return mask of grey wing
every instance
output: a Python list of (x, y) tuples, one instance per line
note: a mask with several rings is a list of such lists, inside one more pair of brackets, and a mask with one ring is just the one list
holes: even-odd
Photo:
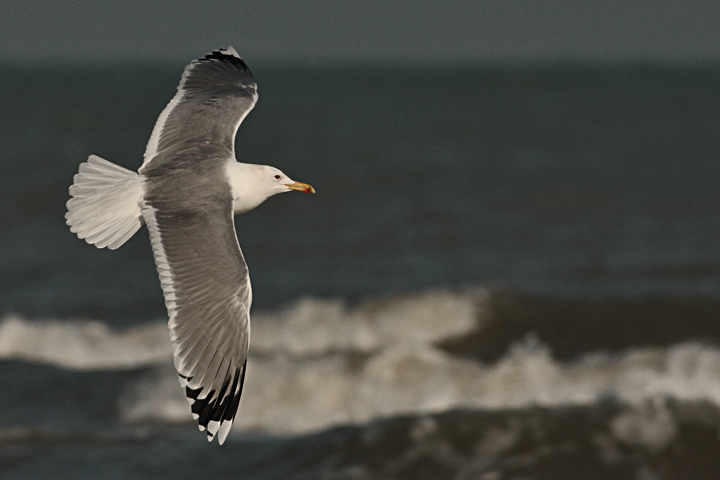
[(246, 64), (231, 46), (211, 53), (189, 64), (184, 71), (175, 96), (159, 116), (148, 143), (140, 173), (145, 174), (160, 174), (168, 169), (177, 168), (178, 153), (199, 146), (205, 148), (209, 145), (222, 152), (216, 152), (215, 156), (227, 158), (234, 156), (234, 138), (241, 122), (254, 106), (257, 100), (257, 88), (252, 74)]
[(249, 312), (251, 300), (251, 290), (247, 268), (235, 234), (231, 202), (229, 196), (226, 201), (210, 203), (193, 209), (185, 207), (180, 211), (173, 211), (173, 202), (146, 201), (143, 213), (148, 229), (168, 311), (175, 364), (192, 410), (201, 430), (207, 429), (208, 441), (218, 433), (219, 442), (223, 444), (238, 408), (244, 380), (249, 339)]

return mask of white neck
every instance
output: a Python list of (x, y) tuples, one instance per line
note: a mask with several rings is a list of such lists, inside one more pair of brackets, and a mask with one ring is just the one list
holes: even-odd
[(241, 214), (249, 211), (255, 208), (277, 192), (268, 189), (267, 183), (262, 176), (262, 166), (237, 162), (235, 159), (230, 159), (226, 167), (226, 173), (232, 192), (234, 203), (234, 211), (235, 215)]

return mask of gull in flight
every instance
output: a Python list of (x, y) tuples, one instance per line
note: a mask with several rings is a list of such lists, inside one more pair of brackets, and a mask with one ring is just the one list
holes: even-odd
[(185, 69), (175, 95), (159, 116), (147, 145), (142, 166), (136, 173), (93, 155), (81, 165), (69, 192), (72, 197), (67, 203), (66, 220), (72, 232), (96, 247), (116, 249), (124, 243), (145, 223), (148, 228), (153, 252), (168, 312), (175, 367), (200, 430), (206, 430), (209, 442), (217, 435), (220, 444), (224, 443), (237, 412), (246, 372), (250, 327), (251, 287), (247, 267), (236, 236), (233, 216), (252, 210), (273, 195), (289, 191), (316, 192), (310, 185), (293, 181), (277, 168), (237, 162), (233, 142), (240, 124), (257, 102), (257, 89), (252, 73), (234, 49), (229, 47), (211, 53), (189, 64)]

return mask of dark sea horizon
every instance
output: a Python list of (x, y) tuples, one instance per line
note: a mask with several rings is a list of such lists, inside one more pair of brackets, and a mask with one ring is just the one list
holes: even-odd
[(225, 446), (208, 445), (194, 427), (173, 372), (164, 305), (145, 228), (117, 251), (99, 250), (76, 238), (64, 224), (65, 203), (77, 166), (92, 153), (136, 171), (158, 114), (174, 94), (183, 67), (142, 65), (25, 67), (0, 65), (0, 375), (6, 383), (0, 402), (0, 478), (181, 478), (209, 474), (221, 478), (319, 478), (646, 479), (717, 478), (720, 414), (720, 65), (561, 64), (468, 66), (284, 65), (249, 61), (258, 83), (259, 102), (238, 131), (235, 155), (242, 161), (274, 165), (294, 179), (314, 185), (317, 195), (279, 195), (235, 221), (253, 285), (253, 329), (247, 382), (237, 423)]

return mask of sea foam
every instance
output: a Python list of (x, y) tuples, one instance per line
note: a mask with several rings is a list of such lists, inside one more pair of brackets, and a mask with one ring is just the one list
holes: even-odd
[(160, 363), (172, 356), (166, 324), (162, 322), (156, 322), (120, 330), (113, 329), (101, 322), (86, 320), (61, 321), (57, 320), (27, 320), (15, 315), (8, 315), (0, 321), (0, 359), (15, 359), (45, 363), (61, 367), (81, 370), (100, 369), (125, 369)]
[[(363, 352), (367, 353), (406, 341), (428, 343), (463, 334), (475, 328), (477, 315), (477, 295), (473, 291), (460, 293), (441, 290), (412, 295), (368, 300), (356, 308), (348, 309), (343, 301), (305, 298), (286, 308), (273, 312), (252, 312), (251, 354), (261, 356), (289, 355), (302, 357), (341, 351)], [(162, 363), (172, 356), (166, 319), (123, 329), (114, 329), (101, 322), (92, 320), (28, 320), (11, 314), (0, 321), (0, 359), (19, 359), (84, 370), (95, 369), (131, 368)]]
[[(632, 346), (618, 352), (588, 351), (571, 359), (558, 360), (549, 345), (530, 330), (512, 342), (499, 358), (484, 362), (445, 348), (447, 340), (482, 334), (494, 293), (481, 288), (460, 291), (436, 290), (420, 294), (374, 299), (349, 307), (339, 300), (303, 299), (280, 311), (254, 313), (251, 345), (245, 389), (235, 426), (238, 430), (294, 434), (347, 423), (360, 423), (398, 414), (438, 412), (458, 408), (495, 410), (533, 407), (587, 406), (608, 399), (630, 406), (661, 405), (669, 401), (703, 403), (720, 408), (720, 348), (689, 339), (662, 346)], [(123, 369), (143, 367), (149, 370), (125, 385), (118, 395), (120, 417), (128, 423), (165, 422), (190, 422), (187, 404), (172, 365), (167, 329), (164, 321), (117, 330), (95, 321), (30, 321), (9, 315), (0, 324), (0, 357), (48, 363), (68, 369)]]
[[(648, 404), (662, 406), (667, 400), (720, 406), (720, 350), (694, 343), (686, 343), (667, 348), (634, 348), (620, 355), (589, 354), (573, 362), (558, 362), (546, 346), (531, 342), (516, 345), (498, 362), (488, 365), (457, 358), (427, 344), (402, 343), (362, 357), (339, 353), (303, 358), (280, 356), (273, 358), (250, 356), (245, 390), (236, 424), (240, 429), (279, 433), (294, 433), (314, 430), (340, 424), (365, 422), (377, 418), (407, 413), (428, 413), (457, 408), (506, 409), (510, 408), (586, 406), (611, 398), (619, 403), (639, 407)], [(183, 422), (188, 420), (186, 403), (171, 366), (159, 368), (125, 392), (121, 409), (126, 420), (133, 422), (158, 421)]]

